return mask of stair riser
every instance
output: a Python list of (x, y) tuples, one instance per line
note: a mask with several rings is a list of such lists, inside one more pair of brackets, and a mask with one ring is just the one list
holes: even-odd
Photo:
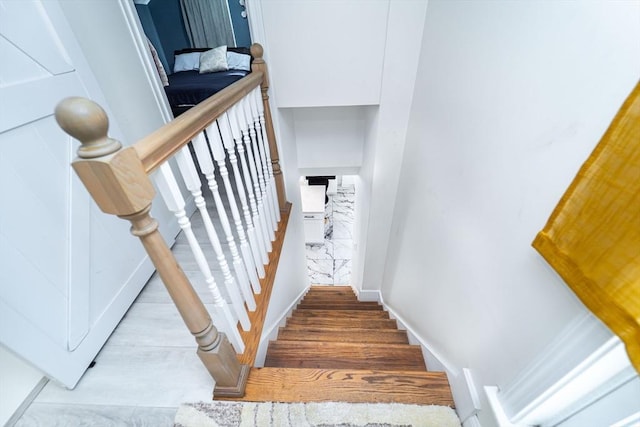
[(378, 305), (362, 305), (362, 303), (334, 303), (330, 302), (324, 303), (309, 303), (304, 301), (299, 303), (297, 307), (299, 309), (320, 310), (324, 310), (328, 309), (333, 310), (343, 310), (374, 311), (383, 311), (382, 306)]
[(330, 292), (332, 293), (326, 292), (308, 292), (303, 298), (310, 298), (325, 299), (323, 298), (333, 299), (357, 300), (357, 296), (353, 293), (341, 292)]
[(416, 346), (389, 344), (371, 344), (363, 345), (356, 343), (327, 343), (321, 342), (287, 341), (279, 340), (270, 342), (268, 349), (265, 366), (278, 367), (332, 369), (387, 369), (410, 370), (426, 370), (420, 347)]
[(389, 319), (388, 313), (384, 311), (351, 310), (295, 310), (292, 314), (293, 317), (318, 318), (349, 318), (372, 319)]
[(287, 326), (299, 325), (306, 326), (331, 327), (336, 328), (348, 328), (371, 329), (398, 329), (395, 320), (385, 319), (368, 319), (364, 320), (360, 319), (325, 319), (292, 317), (287, 320)]
[(334, 302), (357, 303), (359, 302), (355, 296), (351, 297), (337, 296), (312, 296), (306, 295), (302, 301), (307, 302), (316, 302), (320, 303), (329, 302)]
[(369, 343), (407, 344), (408, 344), (407, 334), (401, 331), (389, 330), (359, 330), (355, 331), (341, 330), (328, 332), (308, 330), (303, 329), (299, 330), (285, 328), (281, 328), (278, 334), (278, 339), (293, 341), (322, 341), (326, 342)]

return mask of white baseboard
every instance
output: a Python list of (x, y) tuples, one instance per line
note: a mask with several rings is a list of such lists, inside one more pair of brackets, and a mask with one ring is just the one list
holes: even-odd
[(462, 424), (462, 427), (482, 427), (481, 423), (476, 415), (473, 415), (465, 420)]
[(356, 294), (359, 301), (376, 302), (381, 302), (382, 300), (381, 294), (379, 290), (361, 290), (353, 288)]
[(277, 338), (278, 331), (280, 327), (284, 327), (287, 319), (300, 301), (309, 289), (307, 286), (292, 302), (283, 313), (279, 319), (267, 332), (263, 332), (258, 348), (254, 365), (256, 367), (263, 367), (266, 356), (267, 349), (269, 341), (274, 340)]
[(508, 418), (504, 411), (503, 407), (498, 396), (499, 388), (495, 386), (485, 386), (484, 388), (488, 401), (489, 401), (490, 411), (498, 427), (526, 427), (524, 426), (511, 423)]
[[(456, 408), (456, 411), (462, 423), (469, 423), (464, 426), (476, 427), (481, 425), (476, 415), (481, 409), (479, 394), (475, 385), (471, 371), (467, 369), (460, 369), (441, 355), (431, 346), (394, 310), (385, 303), (380, 291), (365, 291), (359, 291), (358, 299), (362, 301), (367, 301), (374, 300), (380, 302), (389, 313), (391, 318), (396, 320), (399, 328), (406, 331), (409, 339), (410, 344), (420, 345), (422, 350), (425, 361), (430, 371), (444, 371), (447, 375)], [(377, 299), (364, 299), (373, 297), (377, 295)]]
[(48, 382), (49, 380), (44, 376), (34, 387), (17, 409), (15, 410), (13, 414), (6, 423), (4, 427), (13, 427), (18, 421)]

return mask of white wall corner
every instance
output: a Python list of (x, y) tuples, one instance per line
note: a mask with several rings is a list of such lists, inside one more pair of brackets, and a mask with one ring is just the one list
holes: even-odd
[(543, 349), (538, 356), (509, 383), (500, 386), (500, 402), (505, 413), (509, 415), (513, 421), (525, 424), (538, 424), (532, 420), (540, 416), (539, 411), (541, 406), (561, 388), (570, 382), (570, 374), (586, 360), (598, 353), (601, 348), (609, 343), (612, 335), (610, 331), (596, 318), (590, 312), (586, 311), (569, 322), (547, 348)]
[[(464, 427), (481, 425), (475, 416), (481, 410), (480, 397), (475, 384), (471, 370), (466, 368), (460, 369), (441, 355), (421, 337), (417, 333), (407, 322), (390, 307), (386, 305), (379, 291), (367, 291), (370, 293), (377, 292), (380, 296), (380, 301), (385, 309), (389, 312), (390, 317), (396, 320), (399, 328), (406, 331), (410, 344), (421, 346), (423, 356), (429, 371), (444, 371), (447, 375), (449, 383), (455, 404), (458, 416), (463, 424), (469, 422)], [(472, 418), (476, 418), (475, 422)]]
[(476, 417), (475, 415), (468, 418), (464, 421), (462, 423), (462, 427), (482, 427), (482, 426), (477, 416)]
[(254, 365), (256, 367), (263, 367), (266, 356), (267, 349), (269, 341), (277, 339), (279, 328), (285, 326), (287, 318), (291, 315), (293, 310), (308, 291), (310, 287), (306, 287), (293, 301), (282, 314), (278, 321), (274, 323), (272, 327), (267, 331), (263, 331), (258, 348)]
[(485, 386), (484, 388), (488, 401), (489, 401), (490, 411), (494, 418), (498, 427), (526, 427), (525, 425), (519, 424), (514, 424), (510, 422), (506, 414), (498, 396), (499, 392), (499, 388), (496, 386)]

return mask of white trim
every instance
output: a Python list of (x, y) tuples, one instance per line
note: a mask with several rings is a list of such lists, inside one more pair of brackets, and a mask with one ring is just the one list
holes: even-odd
[(381, 294), (379, 290), (359, 290), (352, 286), (356, 294), (359, 301), (378, 302), (382, 302), (382, 298)]
[(132, 0), (120, 0), (120, 6), (126, 21), (133, 41), (141, 62), (144, 66), (144, 70), (155, 98), (156, 103), (165, 123), (167, 123), (174, 119), (165, 91), (150, 53), (146, 36), (143, 30), (136, 10)]
[(623, 344), (617, 337), (613, 337), (594, 353), (541, 395), (522, 411), (523, 416), (519, 417), (526, 424), (555, 425), (568, 417), (636, 376), (628, 358)]
[[(396, 320), (399, 328), (406, 331), (409, 339), (410, 344), (420, 345), (429, 371), (444, 371), (447, 376), (456, 407), (456, 411), (461, 421), (464, 423), (469, 419), (475, 416), (481, 410), (480, 401), (480, 397), (474, 382), (472, 373), (467, 369), (460, 369), (441, 355), (420, 336), (399, 314), (385, 303), (380, 291), (373, 291), (361, 290), (358, 296), (360, 300), (365, 300), (360, 297), (367, 297), (375, 294), (379, 295), (379, 301), (389, 313), (391, 318)], [(469, 422), (473, 424), (474, 420)]]
[(584, 312), (575, 318), (562, 330), (548, 347), (540, 350), (539, 355), (508, 384), (500, 386), (499, 398), (504, 411), (508, 415), (516, 422), (522, 421), (532, 409), (532, 403), (544, 395), (566, 375), (596, 351), (611, 338), (612, 334), (603, 324), (588, 311)]
[(640, 411), (639, 411), (619, 421), (612, 425), (610, 426), (613, 427), (630, 427), (640, 425)]
[(475, 415), (468, 418), (463, 422), (462, 423), (462, 427), (482, 427), (481, 423), (476, 415)]
[(539, 425), (544, 426), (554, 426), (588, 406), (637, 376), (627, 356), (623, 343), (616, 337), (612, 337), (569, 372), (541, 393), (522, 409), (518, 414), (509, 418), (506, 413), (503, 396), (505, 392), (499, 392), (497, 387), (489, 386), (485, 387), (491, 410), (500, 427)]
[(498, 397), (499, 389), (495, 386), (485, 386), (484, 388), (488, 401), (489, 401), (490, 411), (494, 418), (498, 427), (525, 427), (521, 425), (511, 423), (507, 416), (504, 412), (503, 407)]
[(245, 9), (249, 26), (250, 36), (252, 43), (260, 43), (265, 47), (266, 37), (263, 20), (261, 0), (245, 0)]
[(280, 327), (284, 327), (287, 319), (291, 314), (294, 309), (310, 288), (308, 285), (293, 301), (286, 309), (278, 320), (269, 328), (267, 332), (263, 330), (262, 334), (256, 355), (256, 358), (254, 363), (254, 367), (263, 367), (266, 356), (267, 346), (268, 348), (268, 342), (277, 338), (278, 331)]
[(46, 377), (42, 377), (39, 381), (25, 398), (5, 424), (5, 427), (13, 427), (18, 421), (22, 416), (31, 404), (49, 381)]

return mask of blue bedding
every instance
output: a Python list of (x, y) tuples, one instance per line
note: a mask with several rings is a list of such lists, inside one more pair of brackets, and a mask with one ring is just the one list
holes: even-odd
[(232, 70), (210, 73), (201, 74), (195, 71), (184, 71), (175, 73), (168, 76), (169, 85), (164, 88), (173, 111), (176, 116), (247, 75), (250, 72), (241, 70)]

